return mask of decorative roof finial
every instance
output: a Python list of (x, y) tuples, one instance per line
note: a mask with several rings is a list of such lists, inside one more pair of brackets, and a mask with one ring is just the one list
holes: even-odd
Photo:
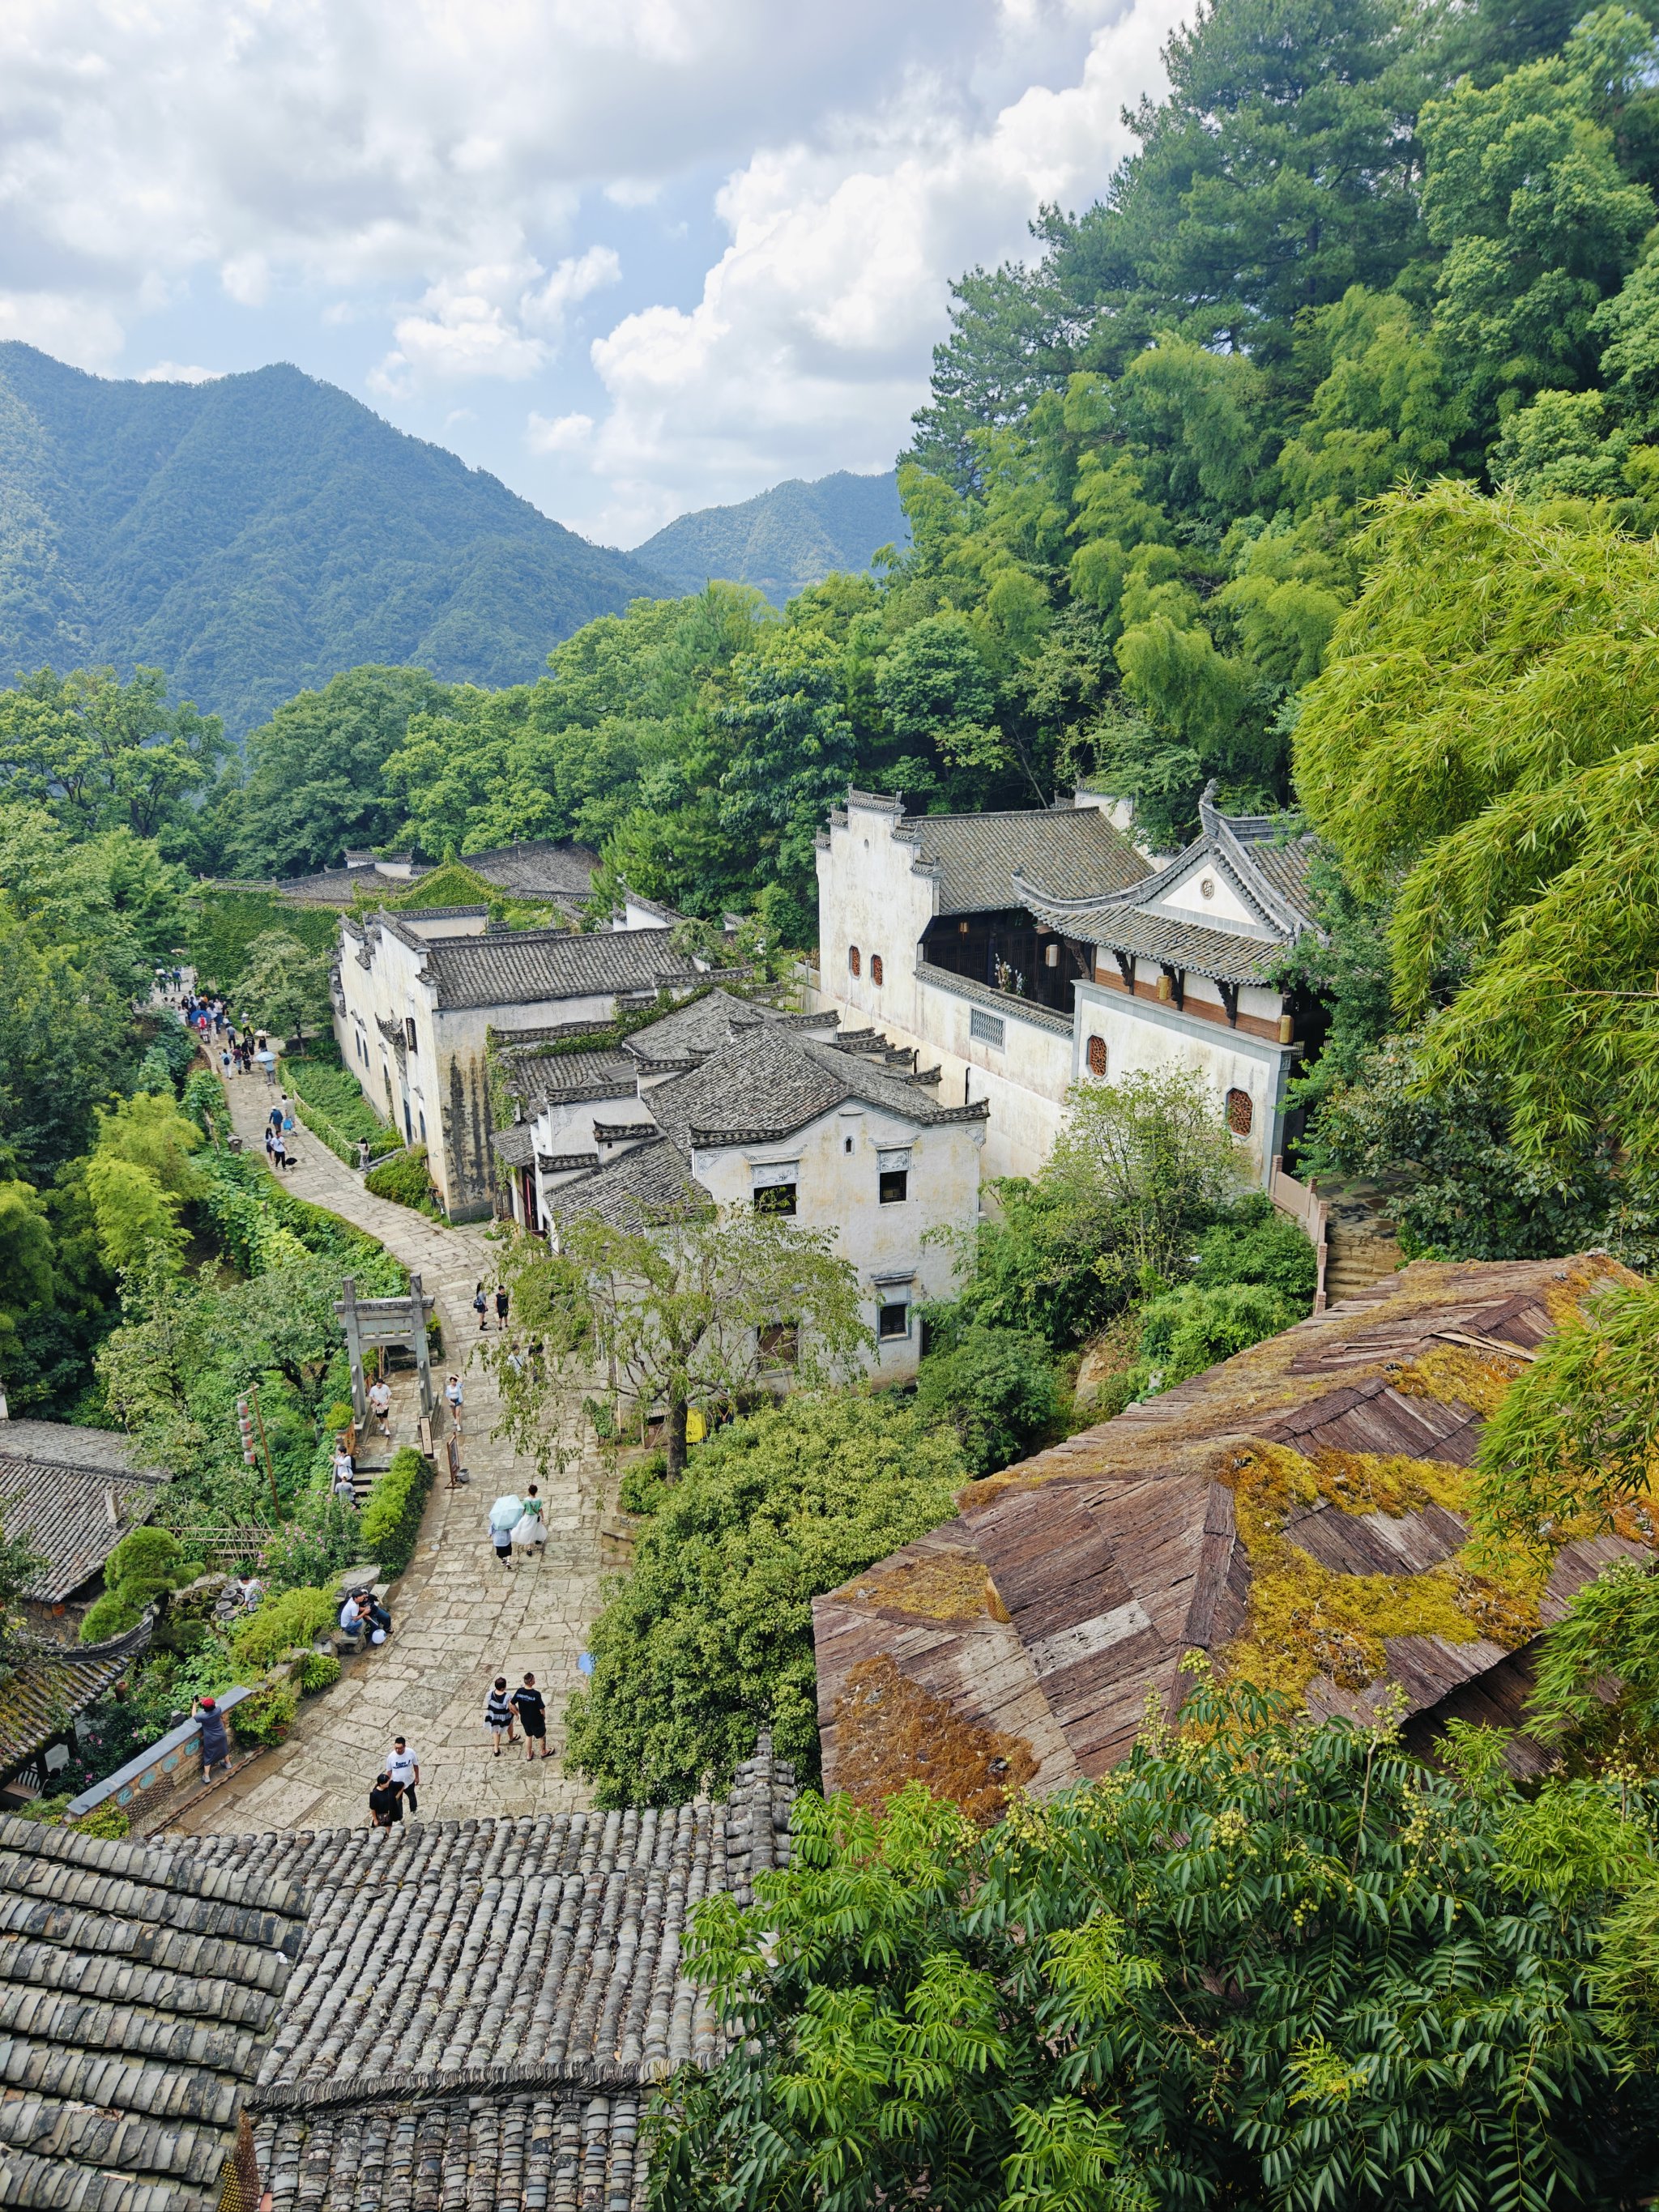
[(1218, 836), (1221, 817), (1214, 802), (1218, 780), (1212, 776), (1206, 784), (1199, 799), (1199, 811), (1201, 830), (1206, 838), (1212, 840)]

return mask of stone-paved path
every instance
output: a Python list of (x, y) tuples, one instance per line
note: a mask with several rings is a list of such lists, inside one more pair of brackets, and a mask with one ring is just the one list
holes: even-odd
[[(471, 1485), (450, 1491), (441, 1465), (413, 1562), (392, 1594), (394, 1633), (381, 1650), (349, 1662), (335, 1689), (305, 1702), (288, 1743), (182, 1814), (177, 1826), (198, 1832), (242, 1832), (367, 1824), (367, 1790), (400, 1732), (420, 1758), (422, 1820), (575, 1810), (589, 1802), (584, 1784), (563, 1774), (562, 1714), (568, 1692), (580, 1680), (576, 1662), (599, 1599), (599, 1502), (595, 1468), (586, 1464), (542, 1480), (550, 1533), (542, 1559), (499, 1565), (486, 1532), (489, 1507), (496, 1495), (539, 1480), (533, 1466), (489, 1434), (499, 1406), (494, 1379), (480, 1364), (465, 1368), (465, 1461)], [(497, 1248), (482, 1227), (452, 1227), (367, 1193), (361, 1178), (301, 1125), (295, 1130), (298, 1164), (282, 1179), (299, 1196), (329, 1208), (374, 1235), (415, 1273), (437, 1302), (449, 1369), (476, 1346), (478, 1332), (470, 1301), (480, 1277), (492, 1289)], [(548, 1699), (551, 1759), (526, 1762), (521, 1743), (495, 1757), (482, 1717), (489, 1686), (499, 1672), (514, 1686), (529, 1668)], [(264, 1119), (277, 1095), (258, 1073), (228, 1082), (234, 1126), (258, 1157)], [(415, 1440), (412, 1389), (394, 1405), (395, 1443)]]

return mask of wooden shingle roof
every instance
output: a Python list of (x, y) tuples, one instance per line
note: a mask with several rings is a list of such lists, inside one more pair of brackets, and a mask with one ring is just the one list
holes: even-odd
[(301, 1946), (304, 1899), (293, 1884), (143, 1846), (101, 1840), (27, 1821), (0, 1818), (0, 2204), (69, 2212), (211, 2212), (246, 2097)]
[[(1642, 1516), (1560, 1545), (1536, 1605), (1491, 1583), (1462, 1554), (1468, 1528), (1449, 1504), (1474, 1455), (1482, 1418), (1541, 1342), (1602, 1283), (1632, 1278), (1601, 1255), (1571, 1261), (1414, 1266), (1190, 1381), (963, 1492), (960, 1517), (813, 1603), (825, 1784), (837, 1787), (843, 1756), (867, 1762), (870, 1746), (839, 1741), (845, 1714), (878, 1715), (860, 1670), (888, 1662), (971, 1729), (1020, 1738), (1044, 1790), (1101, 1773), (1130, 1750), (1151, 1697), (1169, 1714), (1181, 1705), (1183, 1656), (1194, 1650), (1283, 1687), (1288, 1671), (1314, 1714), (1367, 1718), (1393, 1693), (1428, 1728), (1443, 1705), (1492, 1676), (1492, 1702), (1517, 1721), (1528, 1639), (1563, 1614), (1571, 1595), (1618, 1556), (1655, 1560), (1656, 1534)], [(1437, 1632), (1395, 1632), (1381, 1611), (1357, 1633), (1313, 1626), (1257, 1616), (1267, 1577), (1365, 1577), (1380, 1608), (1390, 1592), (1413, 1601)]]

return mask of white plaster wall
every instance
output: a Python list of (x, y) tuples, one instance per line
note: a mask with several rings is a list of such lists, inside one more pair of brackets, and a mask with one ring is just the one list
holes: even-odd
[[(921, 1358), (920, 1326), (914, 1310), (927, 1301), (950, 1297), (956, 1282), (956, 1258), (949, 1244), (925, 1242), (928, 1231), (944, 1228), (970, 1230), (977, 1219), (982, 1122), (921, 1127), (885, 1109), (851, 1101), (779, 1143), (699, 1151), (693, 1157), (694, 1174), (720, 1206), (746, 1211), (753, 1205), (753, 1168), (786, 1161), (798, 1162), (796, 1222), (803, 1227), (831, 1231), (837, 1254), (853, 1266), (859, 1280), (862, 1318), (874, 1336), (879, 1304), (908, 1299), (913, 1307), (909, 1336), (877, 1344), (866, 1364), (874, 1379), (891, 1382), (914, 1375)], [(904, 1202), (879, 1203), (878, 1152), (908, 1146), (912, 1155)], [(878, 1289), (877, 1276), (910, 1273), (909, 1285)]]
[(1212, 1091), (1219, 1109), (1229, 1089), (1237, 1088), (1249, 1094), (1253, 1109), (1251, 1135), (1236, 1141), (1253, 1177), (1266, 1187), (1270, 1176), (1290, 1053), (1276, 1044), (1197, 1018), (1186, 1022), (1174, 1008), (1160, 1008), (1091, 981), (1077, 985), (1074, 1081), (1091, 1081), (1086, 1058), (1089, 1037), (1100, 1035), (1107, 1047), (1106, 1081), (1113, 1084), (1133, 1073), (1160, 1072), (1173, 1066), (1194, 1074)]

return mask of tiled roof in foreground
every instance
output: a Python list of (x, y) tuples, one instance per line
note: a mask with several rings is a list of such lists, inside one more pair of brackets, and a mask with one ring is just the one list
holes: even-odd
[(764, 1740), (723, 1802), (521, 1819), (411, 1824), (403, 1829), (179, 1839), (202, 1873), (299, 1885), (310, 1900), (306, 1939), (252, 2095), (258, 2165), (277, 2212), (442, 2212), (481, 2205), (492, 2212), (619, 2212), (644, 2203), (637, 2136), (649, 2085), (688, 2059), (711, 2060), (721, 2047), (713, 2013), (680, 1969), (688, 1915), (704, 1897), (726, 1890), (747, 1901), (754, 1873), (786, 1859), (793, 1780)]
[(242, 2109), (301, 1947), (305, 1899), (291, 1881), (146, 1846), (98, 1839), (18, 1820), (0, 1818), (0, 2204), (72, 2212), (213, 2212)]

